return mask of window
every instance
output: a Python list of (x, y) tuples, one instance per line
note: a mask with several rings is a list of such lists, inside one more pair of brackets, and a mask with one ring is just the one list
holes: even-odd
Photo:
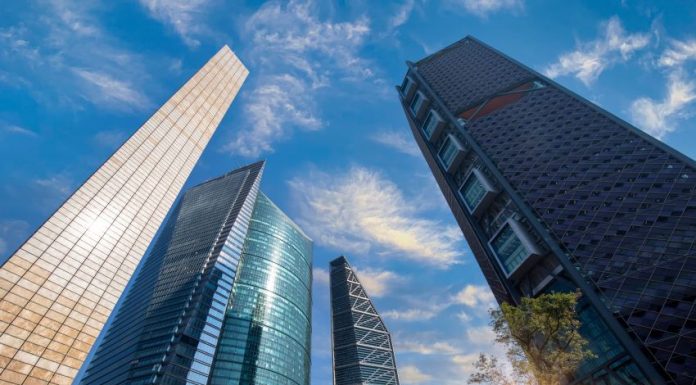
[(508, 219), (493, 237), (489, 244), (505, 274), (509, 277), (514, 275), (518, 276), (523, 272), (521, 268), (524, 264), (528, 267), (543, 254), (540, 249), (520, 223), (513, 219)]
[(510, 225), (506, 224), (493, 240), (491, 243), (493, 249), (501, 263), (504, 270), (509, 275), (517, 269), (527, 257), (529, 253), (527, 251), (519, 238), (515, 233)]
[(490, 204), (494, 200), (497, 190), (485, 174), (475, 167), (465, 180), (459, 189), (459, 193), (467, 208), (472, 215), (479, 216)]
[(412, 88), (414, 85), (413, 81), (409, 76), (405, 77), (403, 82), (400, 88), (401, 92), (404, 97), (408, 97)]
[(426, 136), (429, 140), (438, 138), (443, 126), (443, 122), (438, 113), (431, 109), (426, 118), (422, 128)]
[(414, 116), (418, 116), (422, 106), (423, 106), (424, 100), (424, 96), (421, 92), (417, 92), (412, 101), (410, 105), (411, 112), (412, 112)]
[(479, 205), (487, 193), (486, 189), (473, 172), (472, 172), (461, 187), (460, 190), (460, 194), (462, 197), (469, 210), (472, 211)]
[(445, 140), (438, 154), (439, 157), (444, 167), (449, 170), (453, 163), (457, 155), (458, 150), (457, 145), (453, 136), (449, 135)]

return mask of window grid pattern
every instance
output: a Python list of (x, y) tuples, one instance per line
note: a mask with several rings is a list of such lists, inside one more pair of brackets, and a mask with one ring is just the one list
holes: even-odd
[(96, 171), (5, 263), (0, 270), (0, 382), (11, 384), (44, 384), (69, 385), (79, 369), (133, 272), (199, 157), (245, 79), (248, 72), (228, 47), (224, 47), (179, 90)]
[(513, 230), (510, 225), (506, 224), (491, 242), (493, 248), (503, 267), (507, 274), (510, 274), (518, 268), (521, 264), (529, 255), (529, 251), (527, 251), (522, 243)]
[(309, 385), (310, 379), (312, 256), (312, 241), (270, 199), (261, 193), (256, 202), (246, 239), (238, 273), (225, 315), (223, 330), (215, 357), (209, 385)]
[(264, 162), (258, 162), (191, 188), (183, 196), (147, 258), (143, 267), (86, 372), (82, 385), (146, 384), (194, 385), (206, 385), (222, 325), (227, 302), (230, 296), (259, 184)]
[(461, 195), (465, 203), (470, 211), (474, 210), (482, 200), (486, 194), (486, 189), (473, 172), (472, 172), (466, 180), (460, 189)]
[[(691, 384), (696, 380), (696, 246), (696, 175), (694, 164), (666, 146), (658, 144), (624, 125), (615, 118), (552, 84), (542, 88), (536, 88), (510, 103), (466, 123), (465, 128), (536, 215), (529, 220), (541, 221), (588, 282), (597, 288), (603, 300), (669, 384)], [(418, 70), (455, 116), (506, 90), (510, 90), (538, 76), (472, 39), (468, 38), (416, 64)]]
[(334, 385), (368, 384), (375, 385), (399, 385), (390, 334), (345, 257), (339, 257), (330, 263), (330, 273), (334, 377)]

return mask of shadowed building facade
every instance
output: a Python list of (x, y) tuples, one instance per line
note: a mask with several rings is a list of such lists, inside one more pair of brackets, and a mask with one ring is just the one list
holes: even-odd
[(248, 71), (226, 45), (212, 58), (158, 110), (91, 176), (58, 209), (3, 265), (0, 272), (0, 384), (45, 384), (70, 385), (131, 276), (194, 166), (246, 78)]
[(107, 333), (86, 370), (82, 385), (151, 384), (183, 385), (230, 384), (308, 384), (310, 363), (309, 352), (311, 297), (311, 241), (259, 189), (264, 162), (258, 162), (191, 188), (181, 198), (144, 263)]
[(472, 38), (468, 37), (417, 62), (408, 64), (408, 72), (398, 91), (409, 125), (498, 302), (518, 303), (520, 297), (555, 291), (581, 290), (583, 296), (578, 308), (583, 330), (597, 358), (582, 364), (571, 384), (692, 384), (696, 379), (696, 204), (696, 162), (548, 79)]
[(392, 343), (390, 335), (386, 327), (346, 258), (342, 256), (330, 262), (330, 281), (334, 385), (399, 385)]

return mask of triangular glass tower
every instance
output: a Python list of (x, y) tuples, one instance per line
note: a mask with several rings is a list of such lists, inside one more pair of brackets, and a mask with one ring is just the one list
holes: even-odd
[(331, 294), (333, 363), (334, 385), (395, 385), (399, 384), (390, 334), (385, 325), (352, 268), (345, 257), (341, 256), (330, 263), (330, 282)]

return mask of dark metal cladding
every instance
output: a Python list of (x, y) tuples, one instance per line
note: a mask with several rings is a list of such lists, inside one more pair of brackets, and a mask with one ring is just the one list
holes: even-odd
[(332, 330), (333, 363), (334, 385), (353, 385), (360, 384), (383, 385), (399, 385), (391, 337), (381, 318), (345, 257), (342, 256), (330, 262), (330, 274)]
[(499, 302), (561, 290), (581, 290), (584, 296), (579, 308), (584, 332), (598, 357), (581, 366), (573, 383), (696, 384), (696, 215), (696, 162), (607, 112), (473, 38), (468, 37), (410, 66), (408, 80), (398, 89), (411, 129)]

